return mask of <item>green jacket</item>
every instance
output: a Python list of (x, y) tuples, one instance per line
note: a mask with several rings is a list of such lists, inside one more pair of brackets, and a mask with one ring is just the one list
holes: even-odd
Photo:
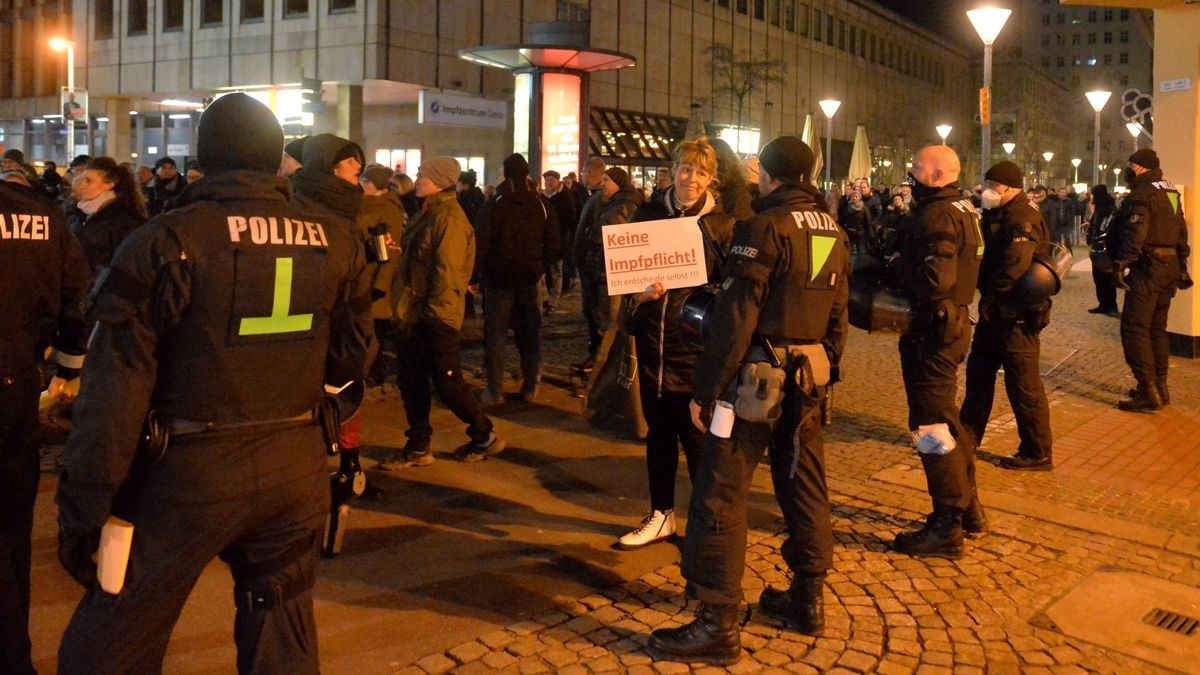
[[(358, 217), (357, 222), (360, 235), (365, 241), (369, 241), (375, 234), (388, 233), (398, 245), (403, 241), (406, 220), (406, 216), (399, 204), (399, 198), (390, 192), (382, 195), (364, 196), (362, 202), (362, 210)], [(374, 271), (372, 283), (373, 294), (372, 315), (373, 319), (389, 319), (392, 315), (391, 290), (399, 253), (392, 249), (389, 261), (382, 263), (373, 263)]]
[(392, 289), (393, 316), (401, 325), (408, 326), (421, 322), (431, 323), (437, 321), (457, 330), (461, 330), (465, 309), (465, 295), (475, 260), (475, 238), (473, 229), (452, 191), (445, 191), (427, 197), (415, 220), (404, 234), (401, 256), (396, 269)]

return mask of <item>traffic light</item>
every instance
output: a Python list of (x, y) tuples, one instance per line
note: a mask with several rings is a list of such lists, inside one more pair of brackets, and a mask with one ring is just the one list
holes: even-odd
[(303, 100), (302, 107), (302, 111), (306, 113), (320, 113), (324, 111), (325, 105), (322, 100), (322, 83), (321, 79), (302, 77), (301, 88)]

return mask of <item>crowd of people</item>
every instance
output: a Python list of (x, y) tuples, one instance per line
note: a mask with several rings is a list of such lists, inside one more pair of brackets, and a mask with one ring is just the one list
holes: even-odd
[[(287, 143), (272, 112), (250, 97), (231, 93), (208, 107), (198, 127), (197, 157), (183, 173), (165, 156), (151, 168), (80, 155), (63, 177), (49, 164), (39, 176), (11, 149), (0, 167), (0, 292), (21, 302), (0, 305), (4, 462), (4, 561), (0, 671), (32, 673), (28, 633), (30, 536), (37, 481), (36, 404), (46, 346), (53, 346), (49, 395), (71, 403), (70, 381), (81, 378), (58, 491), (60, 562), (86, 590), (59, 649), (62, 672), (152, 672), (159, 669), (175, 622), (204, 565), (219, 555), (234, 575), (239, 671), (316, 672), (319, 667), (312, 596), (317, 553), (337, 554), (341, 540), (326, 521), (347, 499), (374, 493), (361, 462), (362, 424), (352, 393), (395, 374), (407, 421), (407, 442), (376, 469), (408, 471), (434, 463), (430, 414), (433, 394), (466, 426), (466, 439), (452, 455), (463, 462), (487, 461), (507, 448), (489, 414), (509, 396), (536, 401), (543, 381), (542, 322), (577, 285), (589, 334), (576, 367), (594, 392), (608, 367), (645, 426), (647, 515), (613, 544), (626, 551), (675, 538), (679, 455), (692, 485), (682, 563), (688, 593), (701, 602), (692, 623), (653, 631), (649, 648), (664, 658), (730, 664), (739, 659), (748, 491), (764, 452), (787, 529), (781, 555), (793, 577), (787, 587), (764, 589), (759, 607), (806, 635), (823, 632), (823, 582), (832, 564), (832, 533), (822, 439), (853, 313), (872, 315), (876, 293), (902, 297), (909, 320), (898, 345), (914, 446), (927, 476), (933, 512), (917, 529), (896, 534), (895, 551), (955, 559), (988, 525), (975, 482), (974, 459), (992, 409), (996, 377), (1002, 367), (1022, 442), (1004, 468), (1041, 471), (1053, 468), (1050, 416), (1038, 366), (1040, 333), (1050, 321), (1055, 242), (1073, 245), (1081, 227), (1110, 265), (1095, 267), (1099, 314), (1116, 312), (1116, 288), (1126, 289), (1120, 334), (1138, 385), (1119, 406), (1152, 413), (1167, 403), (1165, 321), (1173, 290), (1188, 287), (1186, 234), (1177, 192), (1164, 180), (1153, 150), (1135, 152), (1126, 171), (1131, 190), (1119, 206), (1100, 185), (1089, 196), (1032, 187), (1011, 161), (990, 167), (983, 182), (965, 189), (956, 153), (943, 145), (920, 149), (904, 184), (872, 187), (866, 178), (823, 193), (814, 185), (812, 149), (794, 135), (775, 138), (747, 161), (716, 139), (684, 139), (650, 190), (634, 184), (626, 170), (592, 156), (575, 172), (533, 174), (521, 153), (503, 160), (503, 181), (486, 189), (452, 157), (427, 157), (414, 177), (371, 163), (353, 140), (322, 133)], [(656, 282), (631, 295), (608, 294), (604, 228), (631, 222), (699, 231), (706, 278), (683, 289)], [(99, 577), (95, 556), (105, 527), (116, 520), (136, 528), (123, 585), (111, 590)], [(477, 393), (462, 374), (462, 328), (482, 295), (485, 386)], [(504, 363), (510, 329), (519, 353), (521, 387), (505, 391)], [(958, 369), (966, 362), (967, 395), (955, 403)], [(331, 483), (325, 459), (341, 456)]]

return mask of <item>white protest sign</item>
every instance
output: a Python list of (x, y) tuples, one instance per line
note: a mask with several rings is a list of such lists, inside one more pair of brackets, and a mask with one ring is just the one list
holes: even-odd
[(688, 217), (603, 226), (602, 232), (609, 296), (642, 292), (649, 285), (659, 281), (667, 290), (703, 285), (708, 281), (702, 237), (697, 217)]

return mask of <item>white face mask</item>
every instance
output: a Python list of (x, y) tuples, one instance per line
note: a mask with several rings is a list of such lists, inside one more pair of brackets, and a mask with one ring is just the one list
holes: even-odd
[(981, 194), (981, 204), (984, 209), (991, 209), (998, 208), (1001, 204), (1001, 194), (990, 188), (985, 188)]

